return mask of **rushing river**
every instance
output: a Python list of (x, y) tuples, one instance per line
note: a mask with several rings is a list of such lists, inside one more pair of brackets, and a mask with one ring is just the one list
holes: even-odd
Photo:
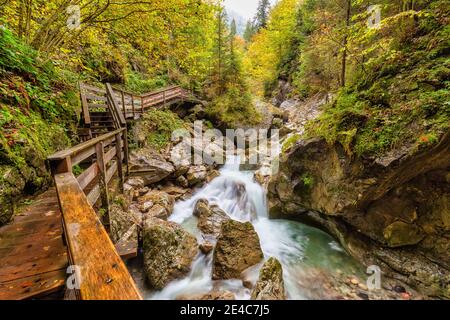
[[(297, 222), (282, 220), (268, 220), (265, 192), (261, 186), (253, 181), (253, 172), (240, 171), (236, 159), (232, 159), (221, 169), (221, 175), (195, 193), (191, 199), (177, 202), (170, 220), (179, 223), (187, 230), (198, 237), (199, 243), (203, 242), (202, 236), (197, 227), (197, 218), (192, 215), (196, 202), (200, 199), (206, 199), (211, 203), (217, 204), (235, 220), (251, 222), (259, 236), (262, 249), (266, 258), (275, 257), (282, 263), (286, 291), (289, 299), (321, 298), (320, 292), (323, 288), (315, 279), (322, 274), (331, 274), (348, 275), (361, 274), (361, 268), (330, 236), (321, 231)], [(164, 300), (175, 299), (181, 295), (203, 294), (213, 290), (227, 290), (235, 293), (236, 299), (249, 299), (251, 291), (244, 287), (241, 280), (211, 281), (212, 267), (212, 254), (207, 256), (199, 254), (193, 264), (191, 272), (183, 279), (173, 281), (160, 292), (144, 290), (145, 298)], [(244, 272), (247, 280), (256, 281), (261, 263)], [(141, 278), (141, 290), (145, 287)]]

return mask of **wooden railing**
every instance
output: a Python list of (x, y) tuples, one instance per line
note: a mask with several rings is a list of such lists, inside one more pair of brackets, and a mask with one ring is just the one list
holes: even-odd
[(116, 111), (115, 120), (120, 122), (127, 119), (138, 119), (147, 109), (154, 107), (165, 106), (174, 102), (190, 98), (192, 95), (186, 90), (178, 86), (172, 86), (168, 87), (148, 93), (140, 95), (117, 88), (112, 87), (110, 84), (106, 84), (104, 89), (82, 83), (80, 83), (80, 89), (82, 105), (83, 117), (84, 122), (87, 127), (92, 123), (89, 114), (90, 109), (109, 108), (113, 106)]
[[(64, 232), (69, 253), (69, 261), (79, 272), (79, 287), (75, 291), (76, 298), (83, 299), (108, 300), (113, 299), (141, 299), (141, 296), (125, 265), (116, 250), (100, 218), (92, 207), (101, 198), (101, 204), (107, 217), (109, 208), (108, 184), (116, 173), (123, 188), (124, 174), (123, 163), (128, 166), (128, 157), (127, 134), (126, 128), (122, 128), (66, 150), (61, 151), (48, 158), (54, 179), (63, 220)], [(89, 160), (87, 168), (76, 177), (73, 172), (74, 166), (82, 164)], [(110, 223), (107, 218), (106, 224)]]
[(125, 118), (137, 118), (149, 108), (160, 106), (165, 106), (171, 103), (188, 98), (190, 96), (188, 91), (178, 86), (172, 86), (141, 95), (137, 95), (117, 88), (113, 88), (119, 107)]

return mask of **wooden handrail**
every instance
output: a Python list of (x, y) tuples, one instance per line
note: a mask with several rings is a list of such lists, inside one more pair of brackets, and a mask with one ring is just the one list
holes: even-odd
[[(79, 268), (80, 282), (81, 286), (75, 293), (79, 299), (142, 299), (137, 288), (126, 267), (123, 263), (93, 207), (100, 197), (102, 206), (106, 211), (107, 225), (109, 221), (109, 198), (107, 184), (117, 172), (123, 191), (124, 174), (122, 166), (123, 161), (128, 165), (127, 128), (119, 129), (55, 154), (48, 157), (55, 183), (60, 207), (62, 214), (66, 240), (69, 250), (69, 259), (71, 264)], [(77, 177), (71, 172), (74, 165), (95, 155), (95, 161)]]
[(63, 214), (63, 222), (69, 253), (70, 263), (76, 267), (79, 286), (75, 292), (76, 297), (83, 300), (141, 300), (142, 298), (136, 285), (103, 226), (79, 185), (77, 180), (71, 172), (55, 175), (55, 181), (61, 210)]
[(116, 130), (115, 130), (93, 139), (91, 139), (83, 143), (77, 145), (71, 148), (57, 152), (54, 154), (49, 156), (47, 159), (51, 161), (59, 160), (63, 160), (67, 158), (75, 155), (95, 145), (100, 142), (105, 141), (113, 137), (119, 133), (125, 132), (125, 128), (121, 128)]
[(172, 85), (174, 86), (171, 86), (159, 89), (158, 90), (147, 93), (140, 95), (145, 98), (145, 97), (158, 94), (163, 92), (166, 91), (172, 90), (176, 88), (180, 88), (180, 86), (176, 85)]
[(119, 122), (120, 126), (121, 127), (122, 127), (126, 126), (126, 122), (125, 118), (119, 108), (116, 99), (114, 91), (109, 83), (106, 83), (106, 87), (107, 97), (110, 106), (112, 110), (111, 110), (114, 114)]

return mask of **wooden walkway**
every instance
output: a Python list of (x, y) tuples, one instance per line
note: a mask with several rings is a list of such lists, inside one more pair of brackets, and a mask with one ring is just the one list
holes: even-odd
[(55, 189), (53, 188), (34, 199), (32, 204), (26, 207), (22, 212), (17, 215), (11, 223), (0, 228), (0, 300), (14, 300), (41, 297), (63, 289), (65, 284), (67, 265), (68, 267), (67, 249), (63, 242), (61, 215)]
[[(89, 134), (87, 141), (69, 149), (58, 152), (48, 158), (56, 186), (39, 196), (7, 225), (0, 227), (0, 300), (15, 300), (45, 297), (52, 293), (58, 292), (62, 297), (66, 282), (68, 265), (73, 265), (79, 267), (80, 288), (66, 292), (71, 298), (94, 300), (123, 299), (138, 300), (142, 299), (141, 295), (121, 258), (135, 256), (137, 243), (132, 245), (124, 240), (114, 246), (102, 222), (109, 224), (109, 219), (102, 221), (94, 209), (94, 205), (100, 203), (108, 219), (109, 207), (108, 182), (116, 175), (122, 188), (125, 173), (124, 163), (128, 174), (128, 149), (126, 119), (131, 118), (136, 119), (149, 108), (167, 104), (187, 96), (186, 92), (178, 87), (171, 87), (137, 97), (122, 91), (116, 91), (107, 83), (105, 93), (97, 88), (84, 85), (81, 89), (91, 89), (91, 95), (81, 95), (85, 120), (85, 124), (91, 124), (90, 116), (96, 114), (90, 112), (89, 108), (103, 108), (101, 112), (107, 111), (110, 118), (97, 120), (106, 130)], [(73, 175), (73, 166), (84, 163), (88, 164), (78, 176)], [(93, 106), (87, 103), (92, 95), (96, 101)]]

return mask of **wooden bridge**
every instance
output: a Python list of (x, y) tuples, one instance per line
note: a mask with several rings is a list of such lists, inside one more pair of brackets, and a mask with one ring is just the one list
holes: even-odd
[[(147, 109), (164, 106), (188, 98), (187, 92), (179, 87), (171, 87), (143, 95), (137, 95), (116, 89), (107, 83), (104, 89), (80, 83), (80, 93), (83, 107), (81, 135), (86, 141), (69, 149), (58, 152), (48, 158), (56, 187), (41, 195), (9, 224), (0, 228), (0, 299), (26, 299), (45, 296), (55, 292), (60, 292), (65, 288), (65, 298), (72, 299), (118, 300), (127, 299), (138, 300), (142, 298), (121, 257), (129, 257), (136, 254), (132, 246), (121, 243), (114, 246), (108, 234), (109, 224), (109, 203), (108, 184), (116, 177), (122, 192), (125, 177), (128, 173), (128, 157), (127, 120), (138, 119)], [(73, 166), (80, 166), (84, 169), (76, 177)], [(103, 209), (96, 212), (95, 206)], [(104, 212), (101, 217), (98, 212)]]
[(142, 95), (137, 95), (120, 89), (114, 88), (107, 83), (104, 89), (82, 83), (81, 82), (80, 87), (82, 106), (82, 127), (79, 134), (86, 140), (126, 125), (126, 121), (135, 120), (139, 119), (148, 109), (162, 107), (188, 99), (192, 99), (192, 95), (186, 90), (178, 86), (173, 86)]

